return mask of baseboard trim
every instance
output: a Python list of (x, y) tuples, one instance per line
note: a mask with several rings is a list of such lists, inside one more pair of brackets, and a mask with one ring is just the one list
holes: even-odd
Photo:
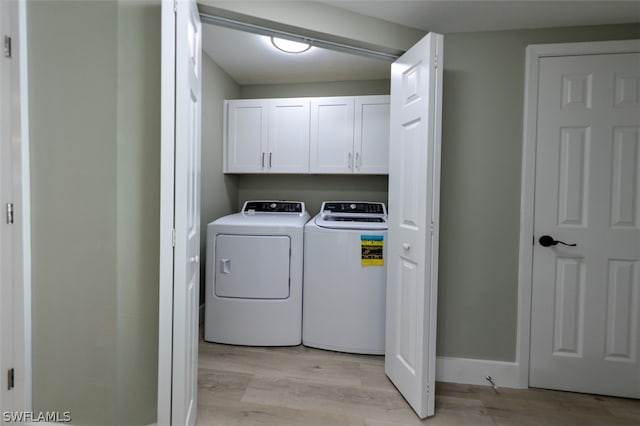
[(523, 388), (519, 381), (519, 367), (517, 363), (513, 362), (507, 362), (447, 357), (436, 357), (436, 381), (465, 384), (484, 385), (490, 386), (490, 383), (485, 379), (489, 375), (498, 387), (513, 388)]

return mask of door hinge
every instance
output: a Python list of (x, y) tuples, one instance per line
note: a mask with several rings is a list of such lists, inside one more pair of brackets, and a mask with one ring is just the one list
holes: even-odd
[(172, 230), (171, 243), (172, 241), (172, 247), (175, 247), (176, 243), (176, 231), (174, 227)]
[(7, 203), (6, 206), (6, 223), (9, 224), (13, 224), (14, 222), (14, 208), (13, 203)]
[(12, 38), (9, 36), (5, 35), (4, 38), (3, 48), (3, 52), (4, 56), (10, 58), (12, 55)]
[(14, 368), (12, 368), (8, 370), (7, 379), (8, 377), (8, 390), (12, 390), (15, 386), (14, 377)]
[(434, 232), (434, 222), (431, 222), (430, 225), (430, 232), (432, 236)]
[(434, 68), (436, 68), (437, 70), (438, 66), (438, 57), (436, 54), (434, 57)]

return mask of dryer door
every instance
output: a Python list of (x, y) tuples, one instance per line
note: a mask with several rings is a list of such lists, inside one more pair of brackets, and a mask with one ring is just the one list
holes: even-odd
[(216, 236), (215, 271), (215, 294), (219, 297), (254, 299), (285, 299), (289, 297), (290, 267), (290, 238), (286, 236), (226, 235), (220, 234)]

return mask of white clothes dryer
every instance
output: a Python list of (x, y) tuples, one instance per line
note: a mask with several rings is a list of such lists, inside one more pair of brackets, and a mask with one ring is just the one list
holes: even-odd
[(284, 346), (301, 344), (303, 257), (304, 224), (310, 219), (303, 202), (291, 201), (246, 201), (241, 212), (220, 218), (208, 224), (207, 230), (206, 281), (204, 339), (212, 342), (253, 346)]
[(323, 202), (320, 213), (305, 226), (304, 259), (303, 336), (303, 344), (307, 346), (338, 351), (365, 354), (385, 354), (386, 270), (384, 255), (388, 224), (385, 204), (378, 202)]

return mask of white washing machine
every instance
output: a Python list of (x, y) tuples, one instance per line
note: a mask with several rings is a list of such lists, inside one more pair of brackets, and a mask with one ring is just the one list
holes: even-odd
[(385, 204), (377, 202), (323, 202), (320, 213), (305, 225), (304, 257), (303, 340), (303, 344), (307, 346), (338, 351), (365, 354), (384, 354), (385, 345), (386, 269), (384, 256), (388, 225)]
[(220, 343), (255, 346), (282, 346), (301, 344), (303, 257), (304, 224), (310, 219), (303, 202), (273, 201), (246, 201), (241, 212), (223, 217), (208, 224), (207, 231), (206, 287), (205, 304), (205, 340)]

